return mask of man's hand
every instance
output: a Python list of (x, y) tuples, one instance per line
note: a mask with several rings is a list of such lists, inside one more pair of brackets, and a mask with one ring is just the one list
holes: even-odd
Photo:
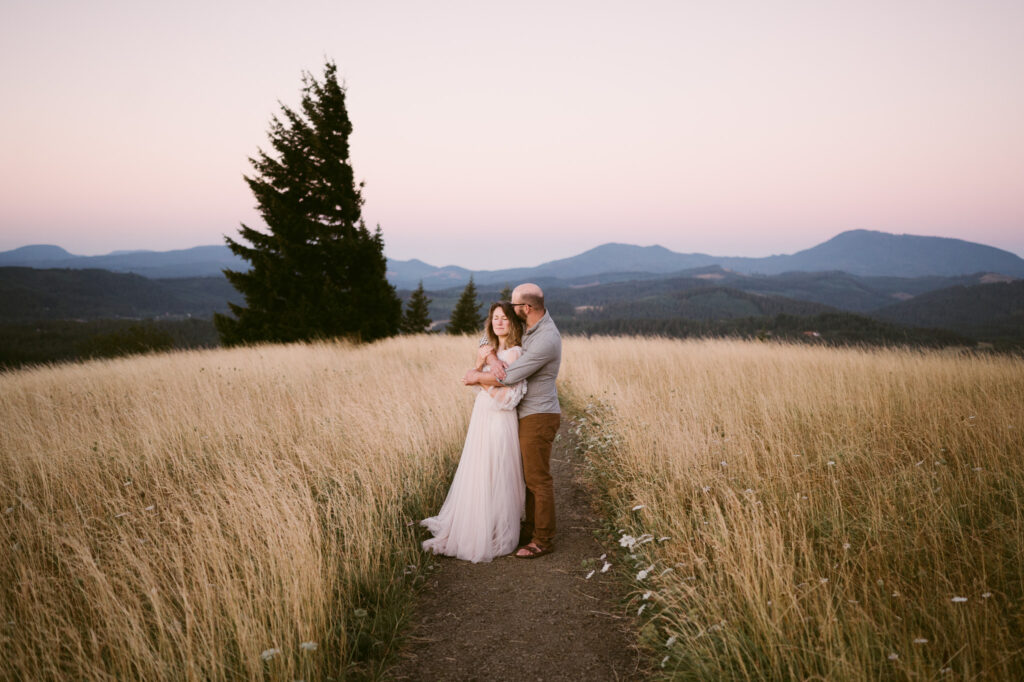
[(505, 379), (506, 375), (507, 363), (499, 359), (497, 355), (492, 351), (487, 357), (485, 361), (490, 367), (493, 376), (500, 381)]
[(463, 384), (469, 386), (479, 385), (484, 388), (491, 387), (500, 387), (501, 385), (495, 378), (494, 374), (490, 372), (485, 372), (473, 369), (467, 371), (462, 380)]

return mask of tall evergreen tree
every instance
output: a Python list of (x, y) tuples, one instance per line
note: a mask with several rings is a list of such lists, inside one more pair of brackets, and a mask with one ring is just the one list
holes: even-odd
[(403, 314), (402, 325), (402, 332), (410, 334), (427, 332), (432, 322), (429, 316), (429, 305), (432, 301), (426, 295), (421, 280), (418, 286), (411, 295)]
[(512, 291), (512, 286), (506, 285), (499, 294), (499, 301), (511, 301)]
[(255, 172), (245, 178), (255, 196), (259, 211), (269, 230), (266, 234), (242, 224), (239, 241), (224, 237), (231, 251), (252, 264), (248, 272), (223, 271), (231, 283), (245, 298), (245, 306), (229, 304), (234, 317), (215, 315), (215, 323), (223, 341), (227, 345), (260, 341), (290, 341), (340, 336), (369, 340), (396, 334), (401, 320), (401, 302), (387, 279), (381, 230), (369, 231), (361, 215), (362, 197), (349, 160), (349, 136), (353, 130), (345, 106), (346, 89), (337, 82), (335, 63), (326, 63), (322, 82), (307, 72), (303, 74), (302, 100), (298, 112), (282, 104), (282, 117), (273, 116), (268, 134), (275, 155), (259, 150), (257, 157), (250, 160)]
[(448, 333), (456, 335), (461, 334), (479, 332), (483, 325), (483, 317), (480, 312), (480, 305), (477, 301), (477, 292), (472, 276), (471, 276), (452, 312), (447, 327)]

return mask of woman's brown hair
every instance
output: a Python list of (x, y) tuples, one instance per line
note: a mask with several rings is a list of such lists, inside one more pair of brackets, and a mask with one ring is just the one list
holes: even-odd
[(489, 341), (496, 351), (499, 347), (499, 340), (493, 329), (492, 324), (493, 312), (500, 307), (503, 311), (508, 319), (510, 324), (509, 334), (506, 340), (506, 347), (510, 348), (521, 344), (523, 328), (523, 323), (516, 314), (510, 302), (504, 301), (491, 303), (486, 320), (485, 332)]

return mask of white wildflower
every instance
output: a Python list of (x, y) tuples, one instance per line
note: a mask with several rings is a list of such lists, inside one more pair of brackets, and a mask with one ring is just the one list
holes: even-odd
[(128, 512), (123, 512), (114, 516), (113, 518), (120, 518), (128, 515)]
[(669, 655), (666, 655), (661, 661), (660, 667), (665, 668), (668, 661), (669, 661), (670, 657)]
[(896, 653), (890, 653), (888, 656), (888, 660), (890, 660), (894, 661), (899, 659), (899, 655)]
[(644, 508), (646, 506), (642, 504), (638, 504), (632, 508), (632, 511), (638, 511)]
[(315, 651), (317, 648), (317, 643), (313, 641), (308, 641), (300, 643), (300, 648), (306, 651)]
[(842, 547), (844, 550), (848, 550), (851, 548), (851, 544), (848, 542), (844, 542), (846, 543), (843, 543)]
[(835, 466), (836, 464), (837, 463), (833, 460), (829, 460), (827, 463), (828, 466)]
[(953, 672), (953, 671), (951, 667), (948, 667), (940, 669), (940, 674), (949, 674)]
[(641, 605), (637, 612), (637, 616), (639, 617), (641, 615), (648, 605), (647, 603)]
[(636, 538), (630, 535), (626, 534), (620, 538), (619, 543), (621, 547), (626, 548), (632, 549), (636, 542)]
[(607, 556), (607, 554), (602, 554), (598, 559), (602, 561), (605, 560)]
[(150, 505), (143, 510), (146, 511), (152, 511), (155, 509), (155, 505)]
[(894, 591), (891, 596), (895, 598), (897, 598), (901, 596), (901, 593), (898, 591)]
[(676, 642), (677, 640), (677, 636), (673, 635), (674, 636), (670, 636), (666, 642), (665, 646), (668, 648), (672, 647)]
[(639, 581), (645, 580), (653, 569), (655, 565), (651, 564), (647, 569), (644, 569), (638, 572), (636, 578)]
[(595, 570), (591, 570), (586, 576), (585, 579), (588, 580), (594, 575), (596, 571)]
[(642, 599), (645, 600), (649, 600), (653, 593), (652, 591), (648, 590), (642, 595)]
[(606, 561), (600, 571), (601, 573), (605, 573), (611, 568), (611, 564), (607, 562)]
[(990, 592), (986, 592), (981, 595), (981, 597), (984, 599), (988, 599), (992, 597), (992, 593)]
[(711, 488), (710, 486), (703, 486), (702, 489), (703, 492), (706, 493), (710, 492)]
[(260, 655), (261, 659), (265, 661), (269, 661), (280, 654), (282, 652), (276, 648), (273, 648), (262, 651)]
[(745, 494), (754, 494), (754, 490), (749, 488), (744, 491)]
[(983, 467), (978, 466), (980, 467), (974, 467), (972, 471), (979, 472), (984, 470)]
[(8, 514), (12, 513), (15, 509), (15, 507), (14, 506), (10, 506), (6, 508), (4, 513), (7, 514)]
[(727, 466), (727, 462), (724, 460), (720, 462), (720, 466), (722, 467), (726, 467)]
[(915, 464), (915, 466), (919, 467), (920, 466), (923, 464), (925, 460), (922, 459)]
[(819, 582), (822, 584), (828, 583), (830, 579), (823, 577), (819, 579)]
[(954, 603), (963, 603), (968, 601), (967, 597), (954, 596), (951, 600)]
[(928, 643), (929, 640), (926, 638), (915, 638), (913, 641), (914, 644), (924, 644)]
[(661, 543), (667, 541), (671, 539), (669, 536), (662, 536), (657, 539), (657, 542)]

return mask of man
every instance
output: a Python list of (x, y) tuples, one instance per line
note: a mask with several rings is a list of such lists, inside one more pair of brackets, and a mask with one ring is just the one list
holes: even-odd
[(520, 534), (520, 547), (514, 556), (521, 558), (536, 558), (552, 551), (555, 531), (555, 512), (552, 479), (550, 472), (550, 452), (560, 421), (560, 408), (556, 388), (556, 381), (561, 359), (561, 338), (557, 328), (545, 308), (543, 291), (535, 284), (528, 283), (517, 286), (512, 293), (511, 302), (517, 316), (524, 321), (526, 328), (522, 342), (523, 354), (506, 369), (492, 348), (487, 363), (494, 372), (471, 370), (464, 377), (464, 384), (487, 386), (512, 385), (526, 378), (527, 392), (518, 407), (520, 445), (526, 488), (525, 515)]

